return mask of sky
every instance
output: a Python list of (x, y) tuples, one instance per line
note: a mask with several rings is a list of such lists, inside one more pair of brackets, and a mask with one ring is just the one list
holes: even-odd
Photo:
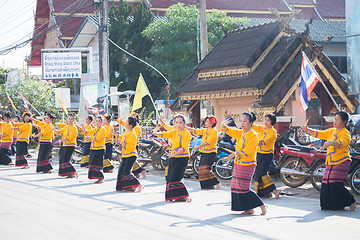
[[(34, 26), (34, 18), (36, 7), (36, 0), (0, 0), (0, 51), (16, 43), (22, 42), (32, 37)], [(5, 68), (17, 68), (22, 69), (25, 63), (24, 62), (25, 57), (30, 54), (31, 47), (29, 42), (25, 47), (17, 49), (12, 51), (6, 55), (0, 55), (0, 67)]]

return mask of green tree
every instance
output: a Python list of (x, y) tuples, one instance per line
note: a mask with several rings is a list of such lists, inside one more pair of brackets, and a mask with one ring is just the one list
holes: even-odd
[(6, 77), (7, 73), (15, 69), (9, 69), (1, 68), (0, 66), (0, 84), (4, 84), (5, 82)]
[[(152, 43), (152, 42), (141, 35), (142, 31), (152, 22), (153, 18), (152, 12), (146, 10), (142, 3), (139, 3), (134, 10), (132, 4), (125, 3), (121, 0), (118, 6), (113, 6), (110, 10), (109, 16), (110, 20), (109, 38), (122, 48), (141, 59), (143, 59), (148, 56)], [(112, 86), (119, 86), (119, 91), (130, 90), (135, 90), (140, 73), (142, 74), (148, 86), (151, 93), (155, 96), (159, 93), (159, 79), (150, 77), (151, 73), (147, 66), (125, 53), (110, 43), (109, 47), (110, 69), (110, 81)]]
[[(55, 98), (49, 86), (53, 86), (53, 84), (44, 80), (39, 80), (28, 78), (22, 78), (15, 84), (11, 84), (7, 85), (3, 84), (0, 85), (0, 92), (5, 93), (5, 89), (6, 90), (13, 102), (18, 111), (19, 114), (26, 111), (20, 99), (19, 94), (20, 92), (39, 112), (50, 112), (56, 115), (60, 115), (58, 111), (54, 111), (55, 107)], [(9, 111), (11, 108), (13, 112), (11, 104), (6, 95), (6, 94), (0, 94), (0, 104), (1, 112)], [(37, 113), (31, 109), (34, 114)]]
[[(197, 57), (197, 27), (198, 11), (196, 6), (187, 6), (180, 3), (171, 6), (165, 14), (166, 20), (159, 20), (151, 23), (142, 33), (147, 39), (152, 41), (151, 54), (148, 60), (151, 64), (159, 69), (163, 74), (168, 75), (171, 80), (171, 93), (181, 84), (192, 71), (198, 62)], [(208, 41), (212, 47), (229, 31), (243, 27), (247, 20), (246, 18), (235, 18), (226, 16), (226, 13), (218, 10), (213, 10), (207, 13), (207, 19)]]

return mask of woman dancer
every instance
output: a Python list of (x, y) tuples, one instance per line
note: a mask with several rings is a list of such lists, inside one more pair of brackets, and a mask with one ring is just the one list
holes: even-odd
[(117, 179), (116, 191), (134, 191), (141, 192), (143, 187), (131, 172), (132, 169), (137, 157), (137, 152), (136, 148), (137, 142), (137, 136), (135, 131), (133, 130), (136, 125), (136, 118), (130, 117), (125, 121), (125, 126), (126, 130), (124, 134), (118, 136), (117, 140), (122, 146), (122, 159), (121, 164), (119, 168)]
[(89, 165), (88, 178), (91, 179), (99, 179), (93, 183), (98, 184), (103, 183), (104, 177), (104, 176), (102, 172), (103, 168), (104, 155), (105, 147), (106, 129), (102, 125), (103, 123), (101, 115), (95, 118), (95, 128), (92, 130), (87, 131), (87, 136), (84, 138), (87, 140), (91, 140), (90, 152)]
[(172, 149), (168, 156), (169, 156), (169, 166), (165, 196), (165, 201), (182, 201), (191, 202), (191, 198), (190, 198), (186, 187), (182, 181), (188, 163), (189, 157), (189, 147), (191, 139), (191, 135), (189, 131), (185, 128), (185, 116), (181, 114), (177, 114), (174, 119), (174, 124), (175, 130), (160, 133), (156, 132), (161, 128), (158, 126), (154, 129), (153, 134), (159, 137), (167, 138), (171, 139), (172, 145)]
[[(139, 148), (139, 142), (142, 131), (140, 126), (139, 123), (139, 117), (137, 113), (133, 112), (130, 115), (130, 117), (132, 117), (136, 119), (136, 125), (134, 128), (137, 138), (137, 151)], [(139, 178), (140, 174), (142, 174), (143, 178), (146, 178), (146, 170), (139, 165), (138, 161), (135, 161), (134, 166), (133, 164), (132, 173), (136, 176), (134, 177)], [(125, 123), (122, 119), (118, 118), (117, 121), (119, 124), (125, 127)]]
[(11, 159), (11, 147), (13, 140), (13, 134), (12, 125), (10, 121), (11, 117), (9, 113), (5, 113), (3, 117), (4, 122), (1, 123), (1, 126), (2, 130), (0, 135), (1, 139), (0, 146), (0, 165), (14, 165), (14, 164)]
[(75, 119), (74, 120), (74, 115), (70, 114), (69, 114), (67, 118), (67, 125), (63, 127), (63, 128), (59, 130), (55, 130), (58, 134), (62, 134), (63, 138), (59, 141), (62, 143), (59, 161), (59, 176), (63, 177), (72, 178), (78, 178), (79, 174), (76, 171), (72, 164), (70, 163), (71, 157), (76, 146), (76, 141), (78, 133), (77, 127), (76, 127), (74, 123)]
[(106, 135), (105, 144), (106, 148), (105, 149), (105, 153), (103, 167), (103, 172), (106, 173), (112, 173), (114, 169), (114, 167), (111, 163), (110, 160), (112, 159), (113, 141), (113, 136), (111, 122), (111, 116), (109, 115), (103, 115), (103, 123), (106, 130)]
[[(16, 128), (12, 128), (13, 130), (13, 141), (11, 147), (11, 154), (13, 157), (16, 153), (16, 146), (18, 135), (18, 129)], [(14, 126), (19, 123), (20, 120), (20, 116), (16, 115), (12, 120), (12, 125)]]
[[(262, 201), (256, 193), (250, 189), (250, 185), (256, 165), (256, 153), (259, 141), (256, 133), (252, 128), (253, 123), (256, 119), (255, 113), (243, 113), (240, 118), (240, 125), (241, 129), (231, 128), (226, 125), (230, 122), (229, 121), (223, 120), (221, 130), (237, 140), (235, 157), (236, 156), (231, 182), (231, 195), (232, 199), (231, 204), (232, 205), (231, 210), (236, 211), (245, 211), (241, 214), (254, 214), (254, 207), (260, 207), (262, 212), (261, 215), (266, 215), (266, 207)], [(229, 157), (234, 157), (232, 153)]]
[(273, 181), (269, 175), (268, 176), (268, 171), (273, 158), (275, 142), (277, 138), (277, 133), (273, 126), (276, 122), (276, 116), (273, 114), (266, 114), (264, 121), (264, 126), (255, 124), (253, 124), (253, 130), (259, 134), (259, 144), (257, 152), (257, 164), (254, 175), (255, 185), (255, 192), (261, 197), (271, 197), (273, 192), (276, 199), (280, 198)]
[[(170, 131), (176, 129), (172, 126), (173, 122), (173, 119), (170, 120), (170, 125), (165, 123), (163, 120), (163, 116), (162, 115), (159, 119), (160, 123), (160, 127), (164, 128), (166, 131)], [(168, 173), (169, 163), (169, 159), (167, 158), (164, 164), (165, 168), (165, 179), (167, 179)], [(168, 140), (168, 145), (164, 145), (164, 149), (168, 149), (166, 148), (172, 149), (172, 146), (171, 139)]]
[(52, 148), (52, 143), (54, 135), (53, 127), (52, 122), (54, 118), (54, 116), (50, 113), (46, 113), (44, 122), (37, 120), (32, 117), (31, 116), (31, 120), (39, 127), (39, 133), (33, 136), (34, 137), (40, 137), (39, 141), (40, 147), (37, 160), (37, 167), (36, 172), (51, 173), (53, 172), (53, 169), (49, 161), (50, 152)]
[(32, 127), (30, 117), (31, 117), (30, 113), (26, 112), (22, 114), (23, 122), (24, 123), (19, 123), (15, 124), (15, 127), (18, 131), (18, 136), (16, 144), (16, 159), (15, 166), (22, 167), (22, 169), (26, 169), (30, 168), (30, 166), (27, 161), (26, 156), (28, 152), (28, 146), (30, 142), (30, 138), (32, 131)]
[(335, 114), (334, 127), (323, 131), (307, 128), (308, 120), (303, 128), (303, 129), (314, 137), (326, 140), (321, 149), (327, 149), (327, 154), (325, 162), (326, 166), (322, 182), (320, 197), (320, 205), (322, 210), (344, 210), (345, 207), (350, 206), (350, 210), (354, 211), (356, 207), (356, 203), (354, 198), (352, 195), (344, 186), (351, 162), (351, 159), (349, 149), (351, 138), (349, 131), (345, 127), (348, 120), (349, 120), (349, 116), (346, 112), (340, 111)]
[(80, 166), (83, 167), (88, 167), (89, 162), (89, 158), (90, 150), (91, 140), (85, 140), (87, 136), (91, 136), (88, 134), (94, 129), (92, 125), (93, 119), (93, 117), (89, 115), (85, 120), (86, 125), (82, 128), (82, 132), (84, 136), (84, 143), (83, 148), (81, 161)]
[(214, 185), (218, 191), (222, 185), (217, 179), (211, 170), (211, 166), (212, 166), (216, 158), (217, 149), (218, 133), (216, 128), (217, 121), (214, 116), (209, 116), (204, 119), (205, 124), (205, 128), (199, 129), (192, 128), (188, 128), (192, 134), (202, 135), (202, 144), (194, 147), (193, 152), (200, 148), (201, 157), (199, 165), (199, 177), (200, 185), (202, 189), (214, 189)]

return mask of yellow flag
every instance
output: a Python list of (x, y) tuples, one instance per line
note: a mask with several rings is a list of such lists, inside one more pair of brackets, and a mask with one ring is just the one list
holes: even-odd
[(14, 110), (17, 111), (17, 110), (12, 100), (8, 94), (6, 90), (5, 91), (5, 92), (7, 96), (7, 97), (11, 104)]
[(141, 108), (142, 108), (142, 98), (147, 95), (151, 96), (150, 95), (150, 93), (143, 78), (141, 74), (140, 75), (137, 84), (136, 91), (133, 104), (133, 108), (132, 109), (133, 111), (138, 109)]
[(66, 115), (68, 115), (68, 112), (66, 108), (60, 99), (60, 98), (56, 92), (51, 88), (57, 99), (62, 107), (62, 108)]

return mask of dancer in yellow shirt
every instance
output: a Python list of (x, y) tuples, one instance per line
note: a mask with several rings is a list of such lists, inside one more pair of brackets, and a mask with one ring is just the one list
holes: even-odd
[(13, 134), (12, 125), (10, 121), (11, 117), (9, 113), (5, 113), (3, 117), (4, 121), (0, 124), (1, 126), (1, 131), (0, 138), (1, 136), (0, 147), (0, 165), (14, 165), (14, 164), (11, 159), (11, 147), (13, 140)]
[(72, 178), (77, 178), (79, 175), (73, 166), (70, 161), (73, 153), (75, 149), (78, 132), (77, 128), (74, 123), (75, 119), (74, 115), (70, 114), (69, 114), (66, 121), (68, 123), (63, 128), (59, 130), (55, 130), (58, 134), (62, 134), (62, 138), (60, 141), (62, 144), (61, 150), (59, 158), (59, 176), (63, 177)]
[[(139, 142), (142, 131), (140, 126), (139, 123), (139, 116), (137, 113), (133, 112), (130, 115), (130, 117), (132, 117), (136, 119), (136, 125), (134, 128), (134, 130), (137, 136), (137, 150), (139, 150)], [(136, 160), (133, 166), (132, 171), (136, 178), (140, 178), (140, 174), (142, 174), (143, 178), (146, 178), (146, 170), (139, 164), (137, 160)], [(120, 118), (118, 118), (117, 121), (119, 124), (125, 127), (125, 122)]]
[(28, 146), (30, 142), (30, 137), (32, 133), (32, 127), (30, 118), (31, 116), (28, 112), (24, 112), (22, 116), (23, 120), (23, 123), (19, 123), (15, 124), (14, 125), (18, 132), (18, 135), (16, 145), (16, 161), (15, 165), (24, 169), (28, 169), (30, 167), (26, 158), (26, 156), (28, 152)]
[(134, 129), (136, 125), (136, 118), (130, 117), (125, 121), (125, 126), (126, 130), (124, 134), (118, 136), (116, 141), (122, 145), (122, 160), (118, 172), (116, 190), (119, 191), (135, 191), (140, 192), (143, 187), (140, 183), (134, 176), (131, 171), (136, 160), (137, 156), (137, 149), (136, 151), (137, 143), (137, 135)]
[(354, 211), (356, 207), (356, 203), (353, 196), (344, 186), (352, 160), (350, 155), (349, 148), (351, 140), (350, 132), (346, 128), (346, 124), (349, 119), (349, 114), (343, 111), (340, 111), (335, 114), (334, 127), (323, 131), (312, 129), (307, 127), (307, 121), (303, 129), (314, 137), (326, 140), (321, 149), (327, 149), (326, 166), (322, 182), (320, 196), (320, 205), (322, 210), (344, 210), (345, 207), (349, 206), (351, 211)]
[(110, 162), (112, 158), (113, 142), (113, 135), (111, 121), (111, 116), (109, 115), (103, 115), (103, 124), (106, 130), (105, 147), (105, 153), (103, 167), (103, 172), (105, 173), (109, 173), (113, 172), (114, 168), (114, 167), (111, 162)]
[(37, 160), (37, 167), (36, 172), (50, 173), (54, 171), (49, 161), (51, 149), (52, 149), (52, 143), (54, 135), (53, 127), (52, 122), (54, 118), (54, 116), (50, 113), (46, 113), (44, 122), (35, 119), (34, 120), (32, 116), (31, 119), (37, 126), (38, 124), (39, 133), (33, 136), (36, 137), (40, 137), (39, 141), (40, 145), (40, 147)]
[(95, 118), (95, 128), (89, 131), (85, 130), (88, 134), (85, 138), (85, 140), (91, 140), (90, 152), (89, 165), (88, 178), (91, 179), (97, 179), (97, 181), (93, 183), (98, 184), (103, 183), (104, 179), (104, 176), (102, 172), (103, 168), (104, 155), (105, 147), (106, 129), (102, 126), (103, 122), (101, 116), (99, 116)]
[(277, 133), (274, 127), (272, 126), (276, 124), (276, 116), (273, 114), (266, 114), (264, 120), (264, 125), (253, 124), (252, 129), (259, 134), (259, 144), (257, 152), (257, 164), (254, 175), (255, 185), (255, 192), (261, 197), (271, 197), (273, 193), (276, 198), (279, 198), (279, 194), (272, 179), (268, 174), (269, 169), (271, 163), (273, 159), (275, 142), (277, 138)]
[(218, 133), (216, 128), (217, 121), (214, 116), (209, 116), (204, 119), (205, 128), (198, 129), (192, 128), (188, 128), (192, 134), (202, 135), (202, 144), (194, 147), (193, 151), (199, 150), (201, 154), (201, 157), (199, 165), (199, 177), (200, 185), (202, 189), (214, 189), (215, 185), (217, 190), (221, 188), (221, 183), (217, 179), (212, 171), (212, 165), (216, 159), (217, 149)]
[[(254, 130), (252, 129), (253, 123), (256, 119), (255, 113), (243, 113), (240, 118), (240, 125), (241, 129), (233, 128), (226, 126), (230, 122), (226, 120), (222, 122), (221, 130), (237, 140), (235, 158), (235, 162), (232, 174), (231, 185), (231, 210), (236, 211), (245, 211), (241, 214), (253, 214), (256, 207), (260, 207), (262, 216), (266, 214), (266, 207), (262, 201), (256, 193), (250, 189), (250, 185), (256, 166), (256, 154), (259, 142), (258, 137)], [(233, 157), (232, 154), (228, 157)]]
[(85, 120), (86, 125), (81, 129), (81, 132), (84, 136), (84, 143), (83, 148), (81, 161), (80, 166), (83, 167), (88, 167), (89, 163), (89, 158), (90, 150), (91, 140), (85, 140), (86, 136), (92, 136), (88, 134), (94, 129), (92, 125), (93, 119), (93, 117), (89, 115)]
[(186, 187), (182, 181), (188, 163), (189, 157), (189, 150), (190, 142), (192, 138), (190, 133), (185, 127), (185, 115), (179, 114), (174, 117), (174, 125), (175, 129), (171, 131), (163, 132), (159, 133), (160, 125), (159, 125), (154, 129), (153, 134), (159, 137), (171, 139), (172, 145), (171, 153), (169, 155), (169, 166), (165, 196), (165, 201), (182, 201), (191, 202), (191, 198), (190, 198)]

